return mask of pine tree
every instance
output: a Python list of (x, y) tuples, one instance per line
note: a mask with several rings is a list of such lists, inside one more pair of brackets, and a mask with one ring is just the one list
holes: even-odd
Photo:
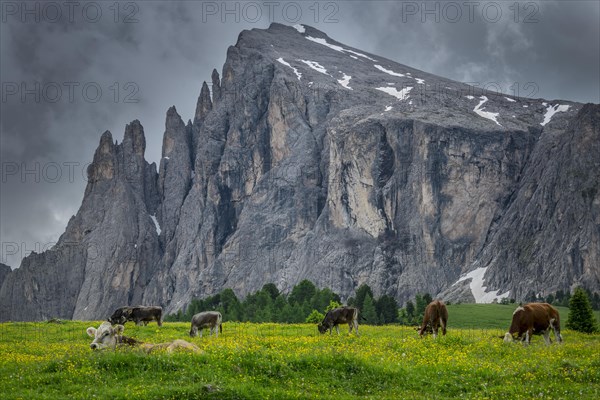
[(596, 323), (590, 302), (586, 292), (581, 288), (577, 288), (569, 301), (569, 314), (566, 326), (567, 328), (581, 332), (588, 333), (592, 333), (596, 331)]
[(270, 296), (272, 300), (274, 300), (278, 297), (280, 293), (275, 284), (273, 283), (268, 283), (264, 285), (263, 286), (261, 290), (268, 293)]
[(339, 303), (341, 298), (335, 293), (328, 288), (325, 288), (317, 291), (311, 300), (311, 304), (312, 308), (321, 311), (325, 310), (332, 301)]
[(275, 300), (273, 303), (273, 313), (272, 311), (273, 322), (286, 322), (283, 313), (284, 308), (288, 305), (286, 298), (282, 295), (280, 294)]
[(375, 325), (378, 323), (378, 319), (375, 307), (374, 302), (371, 296), (367, 293), (365, 297), (364, 296), (364, 301), (362, 311), (362, 315), (365, 320), (365, 323), (371, 325)]
[(296, 303), (300, 305), (311, 300), (316, 293), (317, 289), (315, 285), (310, 281), (308, 280), (302, 280), (299, 284), (293, 287), (291, 292), (288, 298), (288, 303), (292, 304)]
[(222, 291), (220, 295), (220, 307), (223, 317), (224, 321), (239, 321), (241, 318), (241, 304), (237, 297), (231, 288), (227, 288)]
[(421, 320), (423, 317), (425, 309), (428, 304), (421, 294), (417, 294), (415, 298), (416, 308), (415, 312), (415, 316), (417, 320)]
[(432, 296), (428, 293), (426, 293), (423, 295), (423, 299), (426, 305), (430, 304), (433, 300)]
[(371, 288), (366, 284), (362, 284), (356, 291), (356, 295), (355, 304), (353, 304), (361, 310), (363, 310), (364, 307), (364, 303), (367, 295), (371, 297), (372, 300), (373, 298), (373, 293)]
[(412, 301), (408, 300), (410, 301), (407, 301), (405, 309), (406, 309), (407, 316), (412, 320), (414, 318), (415, 314), (415, 307)]
[(383, 295), (375, 302), (376, 309), (379, 316), (379, 323), (384, 324), (393, 323), (398, 321), (398, 306), (396, 300), (392, 297), (388, 295)]
[(407, 312), (406, 308), (401, 308), (398, 313), (398, 319), (400, 324), (403, 325), (411, 325), (412, 321), (412, 318), (409, 318)]

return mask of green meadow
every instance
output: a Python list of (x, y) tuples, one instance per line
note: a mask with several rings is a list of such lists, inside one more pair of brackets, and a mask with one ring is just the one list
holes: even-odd
[[(447, 306), (449, 314), (449, 319), (448, 323), (449, 327), (465, 328), (470, 329), (488, 328), (508, 330), (513, 313), (518, 305), (514, 304), (507, 305), (497, 304), (452, 304)], [(561, 326), (564, 330), (568, 316), (569, 309), (566, 307), (554, 306), (559, 312), (561, 320)], [(596, 321), (600, 323), (600, 311), (594, 311)]]
[[(165, 323), (161, 328), (153, 323), (145, 327), (126, 324), (124, 334), (146, 342), (159, 343), (181, 338), (199, 345), (202, 352), (198, 354), (183, 352), (146, 354), (134, 349), (94, 352), (89, 347), (91, 340), (84, 330), (89, 326), (97, 327), (101, 322), (65, 321), (61, 323), (0, 323), (0, 385), (3, 399), (88, 399), (92, 398), (121, 399), (354, 399), (359, 398), (382, 399), (445, 399), (456, 398), (479, 399), (600, 399), (600, 334), (586, 335), (563, 329), (564, 344), (545, 346), (541, 337), (535, 335), (530, 346), (503, 343), (499, 336), (505, 332), (515, 305), (451, 305), (448, 334), (444, 337), (419, 339), (413, 327), (392, 326), (359, 326), (360, 336), (348, 334), (346, 326), (340, 327), (341, 335), (319, 335), (314, 324), (239, 323), (225, 322), (220, 337), (188, 338), (189, 323)], [(561, 309), (562, 325), (566, 322), (567, 309)]]

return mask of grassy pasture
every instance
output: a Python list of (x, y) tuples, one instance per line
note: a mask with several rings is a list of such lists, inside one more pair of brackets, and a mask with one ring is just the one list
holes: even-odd
[[(516, 304), (505, 305), (497, 304), (452, 304), (448, 306), (449, 317), (448, 326), (452, 327), (470, 329), (484, 328), (501, 329), (506, 331), (509, 328), (513, 312), (518, 305)], [(561, 320), (561, 328), (565, 329), (569, 311), (568, 307), (555, 307), (559, 312)], [(600, 323), (600, 311), (594, 311), (596, 321)]]
[[(314, 325), (304, 324), (290, 325), (225, 322), (223, 334), (217, 339), (207, 337), (190, 339), (203, 350), (202, 354), (176, 353), (154, 353), (147, 355), (134, 350), (122, 349), (115, 352), (92, 352), (89, 348), (90, 339), (84, 331), (89, 326), (98, 326), (99, 322), (67, 321), (63, 324), (33, 323), (0, 323), (0, 384), (3, 399), (113, 398), (118, 399), (287, 399), (425, 398), (518, 399), (546, 398), (595, 399), (600, 397), (600, 335), (586, 335), (564, 330), (565, 344), (545, 346), (542, 338), (536, 336), (529, 347), (513, 344), (506, 345), (497, 337), (505, 332), (508, 321), (502, 321), (501, 329), (458, 329), (460, 310), (450, 309), (450, 318), (455, 320), (446, 337), (418, 339), (413, 328), (398, 326), (360, 326), (361, 336), (349, 335), (344, 327), (340, 336), (319, 335)], [(189, 323), (165, 323), (161, 329), (154, 324), (139, 328), (128, 322), (124, 334), (147, 342), (158, 343), (178, 338), (188, 340)]]

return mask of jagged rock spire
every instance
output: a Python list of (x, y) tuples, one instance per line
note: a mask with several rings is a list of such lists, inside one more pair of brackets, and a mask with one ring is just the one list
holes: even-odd
[(200, 125), (203, 121), (206, 116), (212, 109), (212, 103), (210, 95), (210, 91), (206, 82), (204, 80), (198, 100), (195, 114), (194, 123), (196, 125)]
[(168, 109), (165, 124), (165, 132), (163, 137), (162, 156), (167, 157), (171, 156), (174, 148), (174, 142), (182, 141), (188, 146), (190, 138), (187, 137), (185, 133), (185, 125), (174, 105)]
[(115, 173), (115, 164), (116, 146), (113, 140), (111, 132), (107, 130), (102, 135), (98, 147), (95, 152), (92, 163), (87, 167), (87, 173), (88, 185), (86, 189), (86, 193), (90, 191), (95, 182), (102, 180), (109, 180), (113, 178)]
[(143, 128), (139, 120), (137, 119), (126, 125), (123, 143), (122, 144), (124, 148), (125, 152), (130, 152), (131, 155), (135, 155), (143, 158), (145, 152), (146, 142)]
[(162, 157), (159, 169), (158, 191), (161, 201), (157, 217), (162, 230), (162, 235), (167, 243), (172, 238), (179, 220), (180, 210), (191, 183), (192, 163), (191, 130), (187, 129), (176, 109), (173, 105), (167, 112), (163, 140)]
[(94, 159), (102, 154), (109, 154), (113, 152), (114, 150), (114, 144), (111, 132), (108, 130), (102, 134), (99, 145), (94, 156)]
[(221, 92), (220, 79), (219, 74), (216, 69), (213, 69), (212, 76), (211, 75), (212, 81), (212, 100), (214, 105), (215, 105), (220, 101), (221, 97)]

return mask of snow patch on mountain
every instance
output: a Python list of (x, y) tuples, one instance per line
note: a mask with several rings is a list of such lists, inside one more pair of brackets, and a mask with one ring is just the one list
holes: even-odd
[(332, 75), (328, 74), (326, 68), (317, 62), (308, 60), (299, 60), (309, 66), (312, 69), (323, 74), (331, 76)]
[(156, 232), (158, 236), (159, 234), (159, 237), (161, 233), (161, 229), (159, 224), (157, 220), (155, 215), (152, 215), (150, 216), (155, 226)]
[(277, 61), (286, 66), (292, 69), (296, 75), (299, 81), (300, 80), (301, 80), (302, 75), (297, 69), (293, 67), (281, 57), (277, 59)]
[(342, 86), (350, 90), (353, 90), (349, 85), (350, 80), (352, 77), (340, 71), (343, 75), (343, 78), (337, 81), (342, 85)]
[(412, 87), (407, 87), (399, 91), (395, 88), (391, 87), (380, 87), (375, 90), (379, 90), (397, 98), (399, 99), (397, 100), (404, 100), (409, 97), (408, 96), (409, 92), (414, 88)]
[(366, 55), (352, 50), (346, 49), (340, 46), (329, 43), (324, 39), (322, 38), (315, 38), (310, 36), (306, 36), (306, 40), (307, 39), (314, 42), (328, 47), (336, 51), (338, 51), (344, 53), (350, 53), (355, 55), (361, 57), (365, 58), (374, 62), (378, 61)]
[[(571, 107), (568, 105), (560, 105), (556, 104), (555, 106), (548, 106), (546, 113), (545, 113), (543, 122), (539, 123), (543, 126), (550, 122), (554, 114), (558, 113), (559, 112), (566, 112)], [(542, 103), (545, 104), (547, 103)]]
[(505, 97), (506, 100), (510, 102), (515, 102), (517, 101), (513, 99), (508, 97)]
[(292, 26), (300, 33), (305, 33), (305, 27), (303, 25), (299, 24), (296, 24)]
[(486, 111), (483, 111), (485, 108), (480, 107), (488, 101), (488, 98), (485, 96), (480, 96), (481, 102), (472, 110), (480, 116), (487, 119), (491, 120), (497, 124), (497, 125), (502, 126), (502, 125), (498, 123), (497, 118), (499, 114), (500, 113), (494, 113)]
[(380, 65), (374, 65), (374, 67), (381, 71), (393, 76), (404, 77), (405, 77), (405, 75), (400, 73), (395, 72), (387, 69)]
[(493, 292), (486, 292), (487, 287), (483, 286), (484, 282), (484, 277), (487, 267), (480, 267), (466, 274), (457, 280), (453, 285), (453, 286), (467, 279), (471, 279), (469, 286), (472, 294), (475, 299), (476, 303), (491, 303), (495, 300), (499, 302), (501, 299), (509, 297), (510, 291), (500, 294), (499, 295), (500, 290)]
[(423, 79), (419, 78), (414, 78), (417, 82), (419, 84), (425, 84), (425, 81)]

